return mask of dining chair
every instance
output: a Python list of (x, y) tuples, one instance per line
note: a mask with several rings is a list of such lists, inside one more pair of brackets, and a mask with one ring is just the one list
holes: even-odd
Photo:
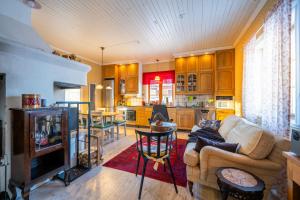
[(119, 130), (120, 132), (120, 126), (123, 126), (124, 128), (124, 133), (126, 137), (126, 118), (127, 108), (117, 108), (118, 115), (115, 116), (114, 124), (117, 128), (117, 139), (119, 139), (119, 134), (120, 136)]
[[(143, 186), (144, 178), (148, 161), (151, 160), (155, 162), (154, 166), (154, 170), (157, 170), (159, 163), (163, 164), (164, 166), (165, 161), (167, 161), (169, 169), (175, 189), (176, 193), (178, 193), (178, 192), (170, 160), (170, 146), (172, 142), (172, 137), (170, 136), (174, 133), (172, 129), (171, 130), (164, 132), (148, 132), (137, 130), (135, 130), (137, 143), (136, 141), (136, 146), (138, 153), (138, 158), (136, 170), (136, 177), (138, 172), (140, 160), (141, 156), (143, 158), (144, 164), (143, 168), (141, 181), (140, 186), (138, 199), (141, 199), (142, 190)], [(155, 142), (153, 142), (153, 138), (155, 138)]]
[(91, 124), (91, 133), (94, 135), (96, 135), (100, 133), (101, 143), (101, 145), (104, 145), (104, 136), (108, 142), (113, 141), (114, 141), (114, 124), (111, 122), (104, 122), (103, 116), (102, 116), (101, 112), (97, 114), (97, 117), (93, 118), (92, 117)]
[[(169, 118), (169, 117), (166, 105), (153, 105), (153, 107), (152, 114), (150, 119), (148, 119), (150, 127), (151, 127), (151, 123), (152, 123), (158, 120), (165, 122), (173, 122), (174, 120)], [(176, 136), (175, 137), (173, 140), (175, 143), (175, 147), (176, 155), (178, 158), (178, 153), (177, 136), (177, 130), (174, 130), (174, 133), (175, 135), (172, 134), (172, 137)]]

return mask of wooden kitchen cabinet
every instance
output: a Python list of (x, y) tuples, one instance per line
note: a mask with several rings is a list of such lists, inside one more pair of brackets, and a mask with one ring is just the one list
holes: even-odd
[(229, 49), (231, 50), (227, 50), (217, 51), (216, 54), (216, 67), (219, 68), (233, 68), (234, 66), (234, 60), (235, 56), (234, 53), (234, 49)]
[(201, 94), (213, 94), (214, 90), (214, 79), (213, 72), (209, 71), (202, 71), (204, 72), (199, 72), (198, 77), (199, 78), (198, 85), (200, 95)]
[(213, 66), (214, 60), (214, 55), (210, 54), (206, 54), (208, 55), (203, 55), (199, 56), (199, 71), (213, 71), (214, 65)]
[(132, 77), (127, 77), (125, 81), (125, 88), (126, 94), (134, 94), (138, 93), (138, 77), (134, 76)]
[(186, 58), (176, 58), (175, 61), (175, 72), (178, 73), (186, 73), (187, 71), (187, 63)]
[(120, 72), (118, 72), (120, 79), (121, 79), (125, 80), (127, 75), (126, 69), (126, 65), (121, 65), (118, 67), (118, 71)]
[(149, 122), (148, 119), (150, 119), (152, 114), (152, 107), (136, 107), (136, 125), (141, 126), (149, 126)]
[(190, 130), (195, 124), (195, 113), (194, 109), (190, 108), (177, 108), (176, 113), (176, 118), (177, 128), (180, 129)]
[(125, 80), (125, 93), (128, 94), (135, 94), (139, 93), (139, 64), (137, 63), (132, 63), (134, 64), (119, 65), (118, 67), (118, 71), (119, 79), (121, 79)]
[(193, 94), (194, 93), (198, 93), (198, 89), (197, 85), (198, 81), (198, 79), (197, 81), (198, 77), (197, 73), (193, 72), (195, 73), (187, 73), (187, 93)]
[(172, 119), (175, 124), (177, 120), (176, 117), (176, 108), (167, 108), (168, 113), (170, 121)]
[(187, 63), (187, 72), (189, 73), (193, 72), (197, 72), (198, 66), (198, 57), (196, 56), (193, 56), (185, 58)]
[(140, 126), (144, 124), (145, 119), (144, 119), (145, 117), (144, 112), (144, 108), (142, 107), (136, 107), (136, 125)]
[(234, 96), (234, 70), (232, 69), (218, 69), (216, 73), (216, 95), (219, 96)]
[(132, 63), (134, 64), (129, 64), (125, 67), (127, 67), (127, 76), (136, 76), (137, 78), (138, 74), (138, 64), (136, 63)]
[(234, 115), (235, 114), (235, 110), (233, 109), (216, 109), (216, 120), (221, 120), (221, 121), (223, 120), (230, 115)]
[(216, 52), (216, 62), (215, 85), (215, 94), (218, 96), (234, 96), (235, 90), (235, 85), (234, 56), (234, 50), (222, 50), (224, 51), (220, 51)]
[(103, 78), (114, 78), (115, 76), (115, 65), (105, 65), (107, 66), (103, 66), (102, 70), (103, 76)]
[(186, 81), (187, 83), (186, 77), (186, 73), (176, 73), (175, 75), (175, 79), (176, 87), (175, 85), (176, 91), (175, 89), (176, 94), (182, 94), (186, 92)]

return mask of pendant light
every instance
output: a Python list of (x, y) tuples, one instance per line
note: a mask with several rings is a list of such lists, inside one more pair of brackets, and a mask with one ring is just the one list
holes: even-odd
[[(155, 81), (160, 81), (160, 78), (157, 74), (155, 77)], [(157, 73), (158, 71), (158, 67), (159, 69), (158, 64), (159, 60), (157, 59), (156, 58), (157, 64)]]
[[(104, 47), (100, 47), (102, 52), (102, 54), (101, 58), (102, 56), (101, 61), (101, 70), (103, 66), (103, 56), (105, 47), (104, 49)], [(96, 85), (96, 89), (100, 90), (103, 89), (103, 85), (100, 83)]]

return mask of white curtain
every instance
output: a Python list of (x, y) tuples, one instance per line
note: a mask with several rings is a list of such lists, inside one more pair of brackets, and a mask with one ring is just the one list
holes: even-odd
[(291, 0), (280, 0), (274, 8), (269, 14), (264, 24), (263, 30), (262, 47), (257, 49), (257, 40), (254, 36), (244, 48), (243, 102), (243, 113), (246, 119), (259, 124), (263, 127), (273, 132), (274, 134), (287, 137), (289, 136), (290, 116), (290, 43), (291, 37), (290, 32), (291, 28)]

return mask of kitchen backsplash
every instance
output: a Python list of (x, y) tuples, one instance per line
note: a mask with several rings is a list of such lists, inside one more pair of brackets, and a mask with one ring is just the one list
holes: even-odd
[(176, 95), (175, 98), (176, 102), (176, 106), (189, 106), (187, 107), (194, 106), (212, 106), (215, 104), (211, 103), (213, 96), (211, 95)]

